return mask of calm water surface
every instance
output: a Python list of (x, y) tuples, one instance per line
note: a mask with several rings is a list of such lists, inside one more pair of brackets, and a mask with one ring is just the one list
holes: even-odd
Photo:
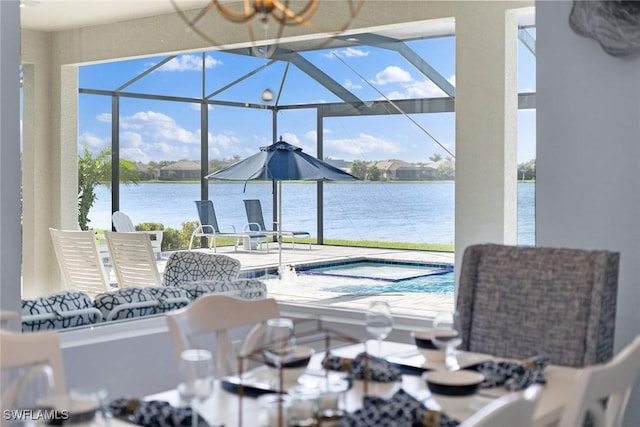
[[(453, 183), (406, 182), (395, 183), (340, 182), (324, 184), (324, 238), (331, 239), (389, 241), (416, 243), (435, 243), (454, 244), (454, 205), (455, 187)], [(161, 223), (168, 227), (180, 229), (184, 222), (197, 220), (197, 213), (194, 201), (200, 199), (200, 184), (170, 183), (142, 183), (137, 185), (124, 185), (120, 187), (121, 198), (120, 209), (129, 215), (134, 223), (150, 222)], [(246, 223), (243, 199), (257, 198), (261, 200), (266, 222), (272, 215), (272, 185), (266, 182), (239, 183), (210, 182), (209, 187), (209, 197), (214, 203), (219, 224), (222, 231), (241, 230)], [(282, 209), (283, 229), (308, 231), (316, 237), (316, 183), (283, 183)], [(518, 183), (518, 244), (534, 245), (534, 230), (535, 183)], [(97, 200), (89, 215), (91, 228), (110, 228), (111, 196), (108, 187), (100, 186), (96, 190)]]

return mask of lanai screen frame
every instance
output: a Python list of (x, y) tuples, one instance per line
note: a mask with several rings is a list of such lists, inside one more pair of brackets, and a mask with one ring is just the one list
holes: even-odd
[[(363, 45), (395, 50), (444, 91), (449, 97), (404, 99), (392, 100), (395, 108), (389, 108), (390, 100), (362, 101), (342, 86), (336, 88), (337, 83), (312, 66), (307, 74), (320, 84), (319, 79), (329, 78), (332, 91), (346, 102), (297, 104), (293, 105), (274, 105), (209, 99), (213, 96), (277, 61), (284, 61), (290, 64), (305, 60), (296, 52), (284, 49), (277, 49), (270, 62), (237, 79), (232, 83), (208, 95), (205, 92), (205, 71), (204, 62), (207, 51), (202, 51), (202, 96), (198, 98), (138, 93), (125, 91), (128, 86), (141, 79), (179, 55), (170, 55), (145, 71), (112, 91), (99, 89), (79, 88), (79, 94), (111, 96), (111, 151), (112, 155), (111, 206), (112, 213), (120, 210), (120, 174), (119, 170), (120, 150), (120, 130), (119, 115), (121, 98), (131, 98), (200, 104), (201, 154), (200, 165), (200, 196), (203, 201), (209, 198), (208, 181), (204, 177), (213, 171), (208, 171), (209, 157), (209, 106), (213, 105), (268, 110), (272, 112), (272, 140), (276, 141), (278, 137), (278, 111), (301, 109), (316, 109), (316, 121), (317, 149), (315, 155), (318, 159), (323, 159), (324, 135), (324, 118), (375, 115), (402, 115), (440, 113), (455, 113), (455, 88), (426, 62), (414, 52), (402, 41), (367, 33), (359, 38), (366, 42)], [(324, 245), (324, 200), (323, 181), (316, 182), (317, 244)], [(518, 93), (518, 109), (535, 109), (535, 93)], [(519, 39), (535, 56), (535, 44), (525, 27), (520, 27)], [(253, 56), (252, 49), (237, 49), (224, 52)], [(277, 199), (277, 187), (273, 187), (273, 204)], [(340, 36), (334, 39), (344, 41)], [(273, 221), (277, 220), (274, 213)]]

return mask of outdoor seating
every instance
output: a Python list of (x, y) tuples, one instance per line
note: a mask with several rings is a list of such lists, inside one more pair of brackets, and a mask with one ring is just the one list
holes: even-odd
[(260, 232), (276, 237), (279, 235), (290, 238), (292, 243), (292, 249), (295, 249), (295, 241), (296, 237), (307, 239), (309, 246), (310, 251), (311, 249), (311, 237), (309, 232), (303, 231), (286, 231), (284, 230), (278, 231), (279, 225), (276, 221), (273, 224), (273, 228), (269, 229), (265, 226), (265, 222), (260, 200), (258, 199), (245, 199), (244, 202), (248, 223), (245, 228), (249, 231)]
[(616, 311), (619, 254), (614, 252), (576, 249), (508, 246), (493, 244), (471, 245), (465, 250), (461, 267), (457, 301), (463, 340), (460, 349), (502, 357), (521, 359), (543, 354), (553, 364), (576, 367), (605, 362), (612, 358)]
[(190, 299), (194, 300), (203, 295), (211, 293), (220, 293), (233, 294), (243, 299), (256, 299), (265, 298), (267, 294), (266, 286), (262, 281), (255, 279), (238, 279), (241, 265), (237, 259), (220, 254), (190, 251), (177, 251), (170, 254), (163, 273), (163, 286), (168, 287), (179, 287), (186, 290), (189, 294)]
[(22, 307), (21, 312), (22, 332), (31, 332), (52, 329), (64, 329), (72, 327), (90, 325), (102, 322), (103, 318), (102, 312), (94, 307), (93, 301), (86, 293), (70, 290), (66, 290), (42, 297), (34, 298), (22, 299), (21, 303)]
[(157, 265), (150, 242), (149, 238), (146, 234), (130, 233), (125, 233), (106, 231), (105, 235), (109, 249), (116, 278), (119, 288), (156, 286), (160, 286), (161, 280)]
[(83, 292), (92, 297), (99, 293), (110, 290), (110, 285), (97, 244), (93, 231), (61, 230), (49, 228), (56, 257), (63, 279), (63, 286), (67, 289)]
[(163, 230), (136, 230), (134, 225), (129, 216), (120, 211), (117, 211), (112, 214), (112, 221), (115, 231), (123, 233), (141, 233), (149, 235), (152, 249), (157, 258), (160, 259), (162, 248)]
[[(195, 301), (189, 307), (167, 314), (166, 319), (173, 342), (176, 356), (179, 360), (181, 351), (192, 348), (202, 348), (206, 345), (203, 341), (207, 334), (215, 334), (216, 364), (216, 375), (220, 377), (237, 371), (238, 359), (229, 335), (229, 329), (245, 326), (254, 327), (245, 337), (257, 337), (262, 324), (271, 318), (279, 317), (279, 309), (275, 299), (267, 299), (248, 301), (221, 295), (207, 295)], [(247, 338), (240, 352), (253, 350), (256, 342)]]
[(241, 267), (240, 261), (226, 255), (192, 251), (175, 251), (170, 254), (166, 263), (163, 275), (163, 285), (168, 286), (175, 286), (190, 282), (206, 280), (234, 280), (238, 278)]
[(244, 241), (244, 247), (251, 252), (255, 243), (260, 245), (260, 249), (266, 242), (266, 251), (269, 251), (266, 234), (258, 232), (236, 232), (235, 227), (231, 226), (233, 232), (221, 232), (217, 220), (213, 203), (211, 200), (199, 200), (195, 202), (197, 207), (199, 224), (192, 234), (190, 239), (189, 250), (193, 248), (193, 243), (196, 238), (205, 238), (210, 242), (208, 245), (209, 249), (213, 248), (215, 253), (217, 246), (216, 237), (228, 237), (234, 239), (234, 248), (236, 251), (240, 241)]

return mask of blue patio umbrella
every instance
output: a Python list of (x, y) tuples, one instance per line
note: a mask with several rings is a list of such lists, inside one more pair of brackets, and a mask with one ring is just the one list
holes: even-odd
[(283, 141), (281, 136), (280, 140), (271, 145), (260, 148), (260, 152), (206, 176), (205, 179), (213, 179), (237, 181), (262, 180), (277, 182), (278, 187), (277, 196), (277, 209), (279, 253), (279, 268), (281, 265), (282, 237), (280, 233), (282, 229), (281, 218), (281, 182), (298, 180), (313, 181), (357, 180), (358, 178), (323, 161), (302, 152), (301, 148)]

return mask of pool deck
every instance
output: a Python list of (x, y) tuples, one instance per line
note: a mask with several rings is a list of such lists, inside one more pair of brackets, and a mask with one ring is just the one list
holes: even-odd
[[(364, 294), (340, 294), (320, 290), (316, 287), (301, 284), (295, 277), (286, 277), (282, 280), (276, 279), (266, 279), (268, 294), (279, 302), (296, 305), (307, 305), (356, 310), (365, 310), (371, 300), (387, 300), (390, 304), (394, 314), (412, 317), (432, 316), (438, 311), (453, 309), (453, 297), (449, 296), (412, 293)], [(283, 244), (282, 255), (282, 265), (294, 265), (329, 262), (339, 260), (369, 258), (397, 261), (408, 261), (426, 263), (454, 263), (454, 253), (437, 252), (333, 246), (321, 245), (312, 245), (311, 251), (308, 244), (296, 244), (295, 249), (291, 249), (291, 243)], [(277, 243), (269, 243), (269, 254), (263, 249), (250, 252), (241, 248), (236, 251), (231, 247), (217, 248), (217, 253), (228, 255), (239, 260), (243, 271), (264, 269), (270, 270), (278, 266), (278, 250)], [(161, 272), (164, 268), (165, 254), (163, 254), (163, 260), (158, 263)]]

